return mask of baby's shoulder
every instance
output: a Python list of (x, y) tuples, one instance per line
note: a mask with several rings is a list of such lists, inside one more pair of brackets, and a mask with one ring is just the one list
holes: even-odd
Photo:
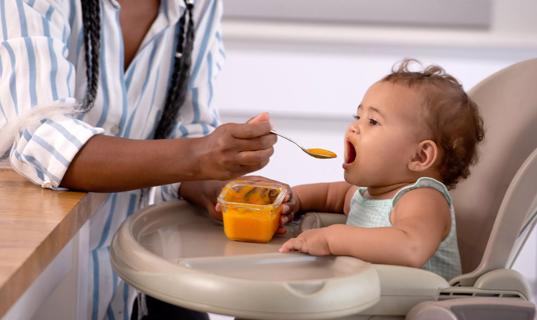
[(452, 207), (452, 198), (446, 186), (441, 182), (435, 179), (427, 177), (421, 177), (414, 183), (400, 189), (394, 196), (392, 202), (394, 207), (400, 202), (404, 200), (405, 203), (410, 202), (414, 202), (416, 201), (425, 204), (431, 202), (440, 202), (448, 205), (448, 207)]
[(397, 198), (397, 201), (393, 200), (393, 207), (410, 206), (418, 206), (422, 207), (437, 206), (442, 206), (448, 208), (450, 207), (450, 204), (442, 193), (435, 189), (431, 188), (419, 188), (410, 190)]

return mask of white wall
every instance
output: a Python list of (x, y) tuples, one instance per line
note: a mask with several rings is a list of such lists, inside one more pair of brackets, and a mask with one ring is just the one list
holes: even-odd
[[(275, 179), (294, 184), (342, 179), (343, 133), (366, 89), (375, 81), (389, 72), (393, 64), (405, 57), (417, 58), (424, 64), (439, 64), (462, 82), (465, 88), (469, 89), (487, 76), (511, 64), (537, 56), (537, 1), (529, 0), (501, 1), (495, 0), (489, 30), (434, 29), (404, 28), (376, 26), (278, 23), (243, 21), (225, 21), (224, 28), (227, 58), (215, 92), (215, 103), (219, 107), (223, 121), (244, 121), (258, 112), (270, 111), (274, 128), (307, 147), (321, 147), (335, 151), (340, 157), (332, 160), (320, 160), (311, 158), (283, 139), (279, 140), (270, 163), (257, 173)], [(536, 239), (532, 237), (515, 266), (533, 283), (536, 277)]]

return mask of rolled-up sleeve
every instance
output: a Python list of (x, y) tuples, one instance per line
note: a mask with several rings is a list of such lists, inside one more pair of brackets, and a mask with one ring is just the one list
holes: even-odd
[[(222, 13), (222, 2), (218, 0), (210, 0), (200, 22), (197, 30), (205, 30), (196, 34), (196, 41), (194, 47), (194, 54), (192, 58), (192, 66), (188, 92), (185, 103), (181, 107), (173, 134), (173, 138), (184, 138), (205, 136), (213, 131), (219, 124), (219, 114), (213, 103), (214, 87), (217, 76), (222, 69), (225, 58), (225, 52), (222, 37), (221, 23)], [(179, 183), (158, 187), (155, 199), (158, 202), (177, 198)]]
[(77, 119), (73, 112), (78, 103), (74, 96), (75, 81), (73, 64), (68, 60), (68, 43), (71, 31), (67, 16), (57, 5), (58, 1), (46, 0), (13, 0), (0, 2), (0, 119), (0, 127), (13, 130), (13, 132), (3, 132), (4, 139), (12, 139), (11, 148), (9, 154), (11, 166), (17, 171), (35, 183), (48, 188), (58, 188), (71, 161), (88, 139), (104, 130), (94, 127)]

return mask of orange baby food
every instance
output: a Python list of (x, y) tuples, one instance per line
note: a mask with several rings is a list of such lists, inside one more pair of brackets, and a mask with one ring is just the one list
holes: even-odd
[(325, 149), (319, 148), (310, 148), (306, 150), (308, 151), (308, 153), (318, 156), (328, 158), (333, 158), (337, 157), (336, 153), (333, 152)]
[(282, 185), (274, 183), (268, 183), (252, 182), (241, 180), (237, 180), (231, 182), (226, 185), (219, 196), (218, 200), (222, 207), (223, 214), (224, 232), (228, 239), (232, 240), (258, 242), (267, 242), (271, 240), (278, 227), (281, 213), (281, 205), (286, 192)]

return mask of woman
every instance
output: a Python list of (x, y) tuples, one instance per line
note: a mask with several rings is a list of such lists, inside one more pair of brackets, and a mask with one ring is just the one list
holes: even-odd
[(90, 311), (92, 319), (128, 317), (136, 293), (112, 272), (108, 254), (108, 247), (112, 236), (123, 220), (148, 202), (148, 192), (143, 192), (144, 188), (158, 185), (155, 201), (165, 201), (179, 196), (206, 207), (213, 213), (215, 197), (223, 182), (211, 180), (225, 180), (259, 169), (268, 162), (276, 138), (269, 133), (270, 125), (267, 115), (261, 115), (246, 124), (228, 124), (218, 127), (218, 113), (211, 105), (214, 80), (222, 65), (224, 54), (220, 29), (221, 3), (216, 0), (196, 1), (195, 5), (189, 0), (8, 0), (0, 2), (0, 125), (2, 129), (0, 155), (8, 156), (13, 168), (37, 184), (50, 189), (73, 189), (97, 192), (112, 192), (107, 201), (90, 219)]

